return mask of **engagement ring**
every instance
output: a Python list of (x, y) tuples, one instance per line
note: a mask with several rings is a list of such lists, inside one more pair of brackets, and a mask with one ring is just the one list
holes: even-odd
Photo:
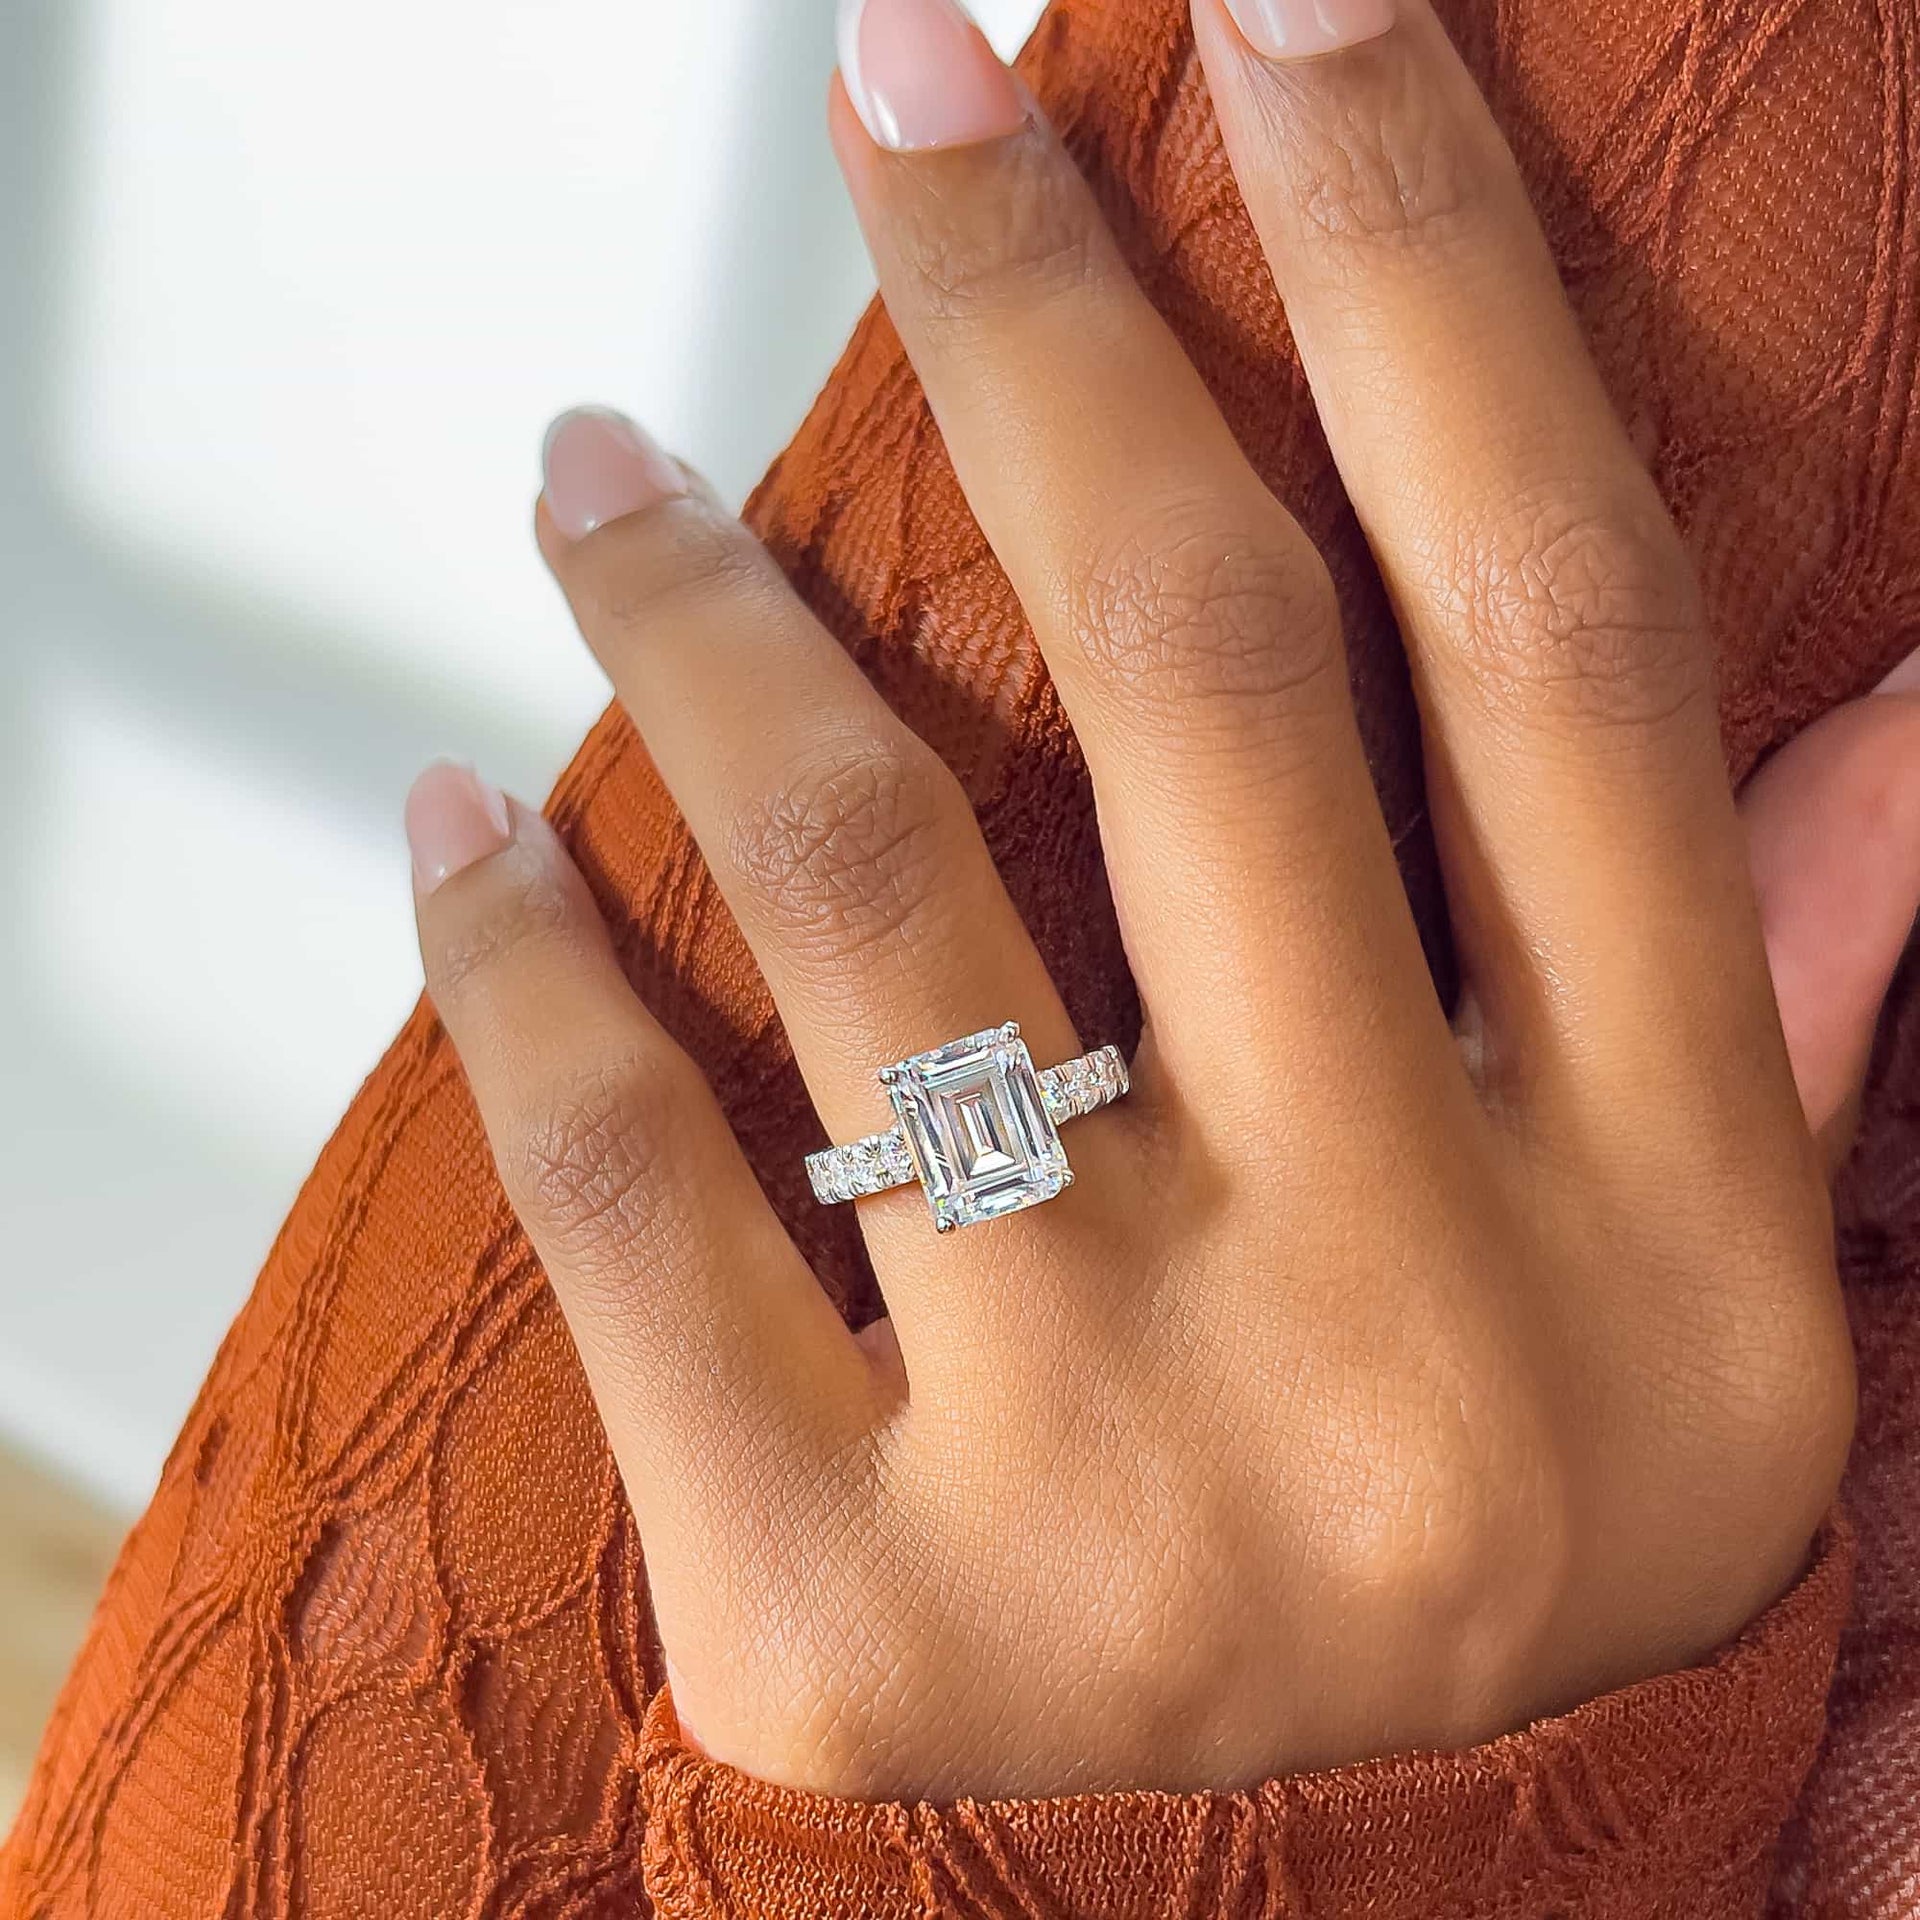
[(884, 1192), (919, 1179), (926, 1193), (936, 1226), (942, 1232), (1009, 1214), (1057, 1197), (1074, 1179), (1057, 1128), (1123, 1097), (1129, 1089), (1129, 1071), (1119, 1050), (1111, 1046), (1038, 1073), (1017, 1024), (1007, 1023), (882, 1068), (880, 1075), (899, 1123), (885, 1132), (809, 1156), (806, 1163), (815, 1195), (824, 1204), (838, 1204)]

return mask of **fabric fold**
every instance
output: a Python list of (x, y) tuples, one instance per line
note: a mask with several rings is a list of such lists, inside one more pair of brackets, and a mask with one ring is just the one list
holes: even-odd
[(652, 1701), (640, 1737), (645, 1883), (659, 1920), (1002, 1920), (1351, 1920), (1555, 1920), (1745, 1919), (1758, 1912), (1781, 1827), (1815, 1757), (1851, 1577), (1852, 1535), (1838, 1520), (1823, 1533), (1801, 1582), (1731, 1646), (1705, 1665), (1637, 1685), (1468, 1753), (1408, 1756), (1279, 1781), (1239, 1794), (1123, 1793), (943, 1806), (859, 1803), (769, 1787), (684, 1746), (667, 1690)]

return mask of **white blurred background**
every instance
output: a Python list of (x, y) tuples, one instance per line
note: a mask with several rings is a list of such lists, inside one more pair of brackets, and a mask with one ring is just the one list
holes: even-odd
[[(865, 262), (823, 136), (833, 0), (339, 0), (320, 10), (237, 0), (5, 0), (0, 6), (0, 863), (0, 1247), (0, 1436), (124, 1513), (142, 1503), (203, 1372), (309, 1162), (419, 989), (398, 808), (414, 770), (437, 752), (463, 755), (526, 796), (542, 796), (606, 693), (536, 560), (527, 531), (540, 432), (552, 411), (588, 397), (628, 407), (739, 498), (796, 424), (868, 293)], [(986, 0), (975, 9), (1004, 52), (1025, 37), (1040, 0)]]

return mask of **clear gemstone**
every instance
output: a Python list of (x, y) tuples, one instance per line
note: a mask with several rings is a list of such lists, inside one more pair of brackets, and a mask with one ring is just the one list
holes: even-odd
[(941, 1230), (996, 1218), (1056, 1197), (1070, 1180), (1068, 1163), (1027, 1049), (1013, 1026), (973, 1035), (900, 1063), (883, 1075), (914, 1164)]

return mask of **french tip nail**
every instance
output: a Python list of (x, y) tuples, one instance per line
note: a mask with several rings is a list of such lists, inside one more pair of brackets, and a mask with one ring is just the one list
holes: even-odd
[(469, 763), (444, 758), (429, 765), (416, 777), (405, 802), (404, 819), (415, 883), (422, 896), (428, 896), (459, 873), (508, 847), (514, 836), (510, 806), (504, 793), (482, 778)]
[(1253, 51), (1266, 58), (1286, 62), (1316, 58), (1377, 38), (1394, 26), (1394, 0), (1224, 0), (1230, 15)]
[(542, 441), (542, 490), (553, 525), (568, 540), (577, 541), (611, 522), (691, 491), (687, 473), (636, 421), (613, 407), (583, 404), (560, 413), (549, 425)]
[(1016, 134), (1030, 117), (1031, 102), (960, 0), (840, 0), (836, 28), (841, 78), (858, 117), (875, 143), (894, 152), (918, 152), (976, 144)]
[(838, 0), (836, 16), (836, 53), (842, 83), (859, 119), (872, 133), (873, 123), (871, 103), (865, 92), (861, 75), (858, 26), (865, 0)]
[(641, 431), (631, 417), (615, 407), (598, 403), (582, 403), (565, 408), (550, 419), (542, 437), (541, 457), (543, 470), (559, 437), (576, 422), (595, 422), (616, 432), (642, 437)]

